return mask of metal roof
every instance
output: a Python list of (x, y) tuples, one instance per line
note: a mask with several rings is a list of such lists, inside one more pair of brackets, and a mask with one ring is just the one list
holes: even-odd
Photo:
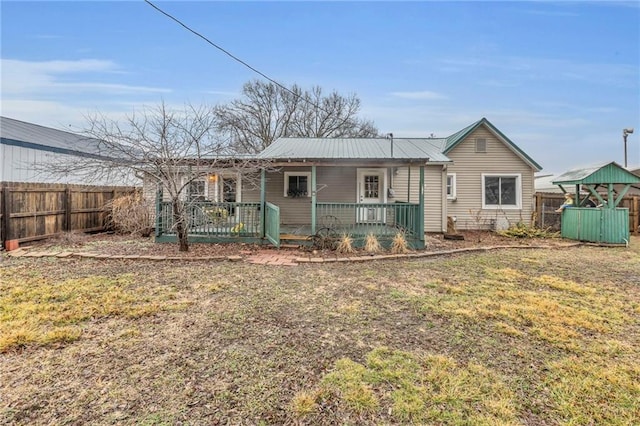
[(572, 169), (556, 177), (552, 183), (557, 185), (584, 184), (633, 184), (640, 183), (640, 177), (637, 176), (614, 162), (601, 163), (584, 167)]
[(334, 160), (341, 159), (364, 160), (409, 160), (439, 162), (452, 162), (441, 150), (443, 139), (416, 138), (284, 138), (279, 138), (257, 156), (264, 159), (289, 160), (298, 159), (313, 160)]
[(47, 151), (54, 152), (72, 154), (78, 153), (91, 154), (99, 154), (98, 141), (99, 140), (68, 132), (21, 121), (5, 117), (0, 117), (0, 136), (2, 144), (20, 146)]
[(537, 171), (541, 171), (542, 167), (530, 157), (512, 141), (496, 128), (490, 121), (483, 117), (483, 118), (476, 122), (455, 133), (447, 138), (443, 149), (443, 153), (447, 154), (456, 146), (470, 134), (482, 125), (484, 125), (501, 140), (517, 155)]

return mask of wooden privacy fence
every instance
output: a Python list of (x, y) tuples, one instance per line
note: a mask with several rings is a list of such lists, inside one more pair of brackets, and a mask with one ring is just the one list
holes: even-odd
[[(540, 192), (535, 194), (535, 208), (534, 215), (535, 223), (541, 228), (550, 228), (559, 232), (561, 223), (561, 213), (554, 212), (564, 201), (564, 194), (560, 193), (542, 193)], [(640, 235), (640, 197), (636, 195), (624, 197), (618, 207), (629, 209), (629, 229), (632, 235)]]
[(119, 196), (132, 193), (136, 189), (129, 187), (86, 187), (75, 185), (43, 184), (26, 184), (2, 183), (0, 197), (0, 234), (3, 248), (6, 240), (16, 240), (24, 242), (48, 238), (63, 232), (75, 231), (80, 232), (89, 232), (106, 230), (108, 226), (108, 205), (111, 200)]

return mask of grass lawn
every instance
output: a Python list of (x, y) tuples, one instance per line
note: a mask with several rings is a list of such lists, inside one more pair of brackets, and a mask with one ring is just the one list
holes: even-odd
[(238, 263), (106, 261), (84, 259), (6, 258), (0, 262), (0, 424), (138, 424), (142, 425), (281, 424), (331, 425), (336, 424), (555, 425), (628, 425), (640, 423), (640, 240), (635, 237), (630, 248), (577, 247), (559, 250), (509, 250), (416, 260), (276, 267)]

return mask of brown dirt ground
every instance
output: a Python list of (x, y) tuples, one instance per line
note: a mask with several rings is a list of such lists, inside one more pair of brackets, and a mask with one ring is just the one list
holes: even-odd
[[(266, 249), (276, 249), (268, 245), (261, 246), (256, 244), (234, 243), (221, 244), (211, 243), (191, 243), (188, 252), (179, 252), (177, 243), (167, 243), (157, 244), (153, 242), (153, 237), (145, 238), (126, 235), (117, 235), (112, 233), (86, 234), (71, 233), (49, 239), (21, 245), (21, 247), (36, 250), (52, 250), (56, 249), (80, 252), (93, 252), (112, 255), (147, 255), (177, 257), (207, 257), (240, 255), (245, 256)], [(443, 251), (467, 248), (482, 247), (511, 246), (540, 246), (549, 247), (562, 246), (571, 242), (558, 238), (512, 238), (500, 235), (494, 232), (482, 231), (464, 231), (459, 233), (465, 238), (460, 240), (445, 239), (442, 234), (427, 234), (425, 252)], [(280, 250), (302, 255), (312, 252), (329, 257), (336, 254), (329, 250), (324, 250), (319, 253), (310, 247), (292, 247), (286, 246)], [(363, 250), (358, 250), (350, 256), (356, 256), (364, 254)]]

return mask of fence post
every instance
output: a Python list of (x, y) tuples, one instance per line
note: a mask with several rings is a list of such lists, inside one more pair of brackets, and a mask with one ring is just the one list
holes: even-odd
[(640, 198), (634, 195), (632, 204), (633, 208), (633, 234), (637, 236), (640, 232)]
[(65, 189), (64, 204), (64, 225), (63, 230), (67, 232), (71, 232), (71, 219), (72, 197), (71, 188), (67, 185)]
[(535, 205), (535, 209), (536, 211), (535, 220), (537, 222), (531, 225), (535, 225), (537, 224), (540, 228), (544, 227), (544, 204), (542, 201), (542, 194), (536, 192), (535, 197), (536, 198)]
[(6, 186), (2, 188), (2, 217), (3, 221), (2, 226), (2, 246), (4, 247), (6, 241), (11, 239), (10, 236), (10, 216), (11, 212), (10, 197), (10, 188)]

